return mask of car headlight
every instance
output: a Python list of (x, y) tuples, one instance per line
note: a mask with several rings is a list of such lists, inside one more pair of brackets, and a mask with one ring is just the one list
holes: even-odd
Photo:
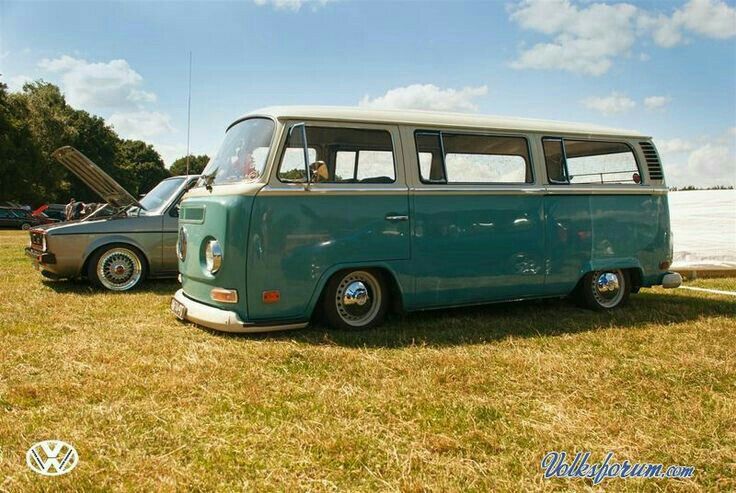
[(177, 242), (176, 246), (176, 250), (178, 258), (182, 261), (184, 261), (186, 257), (187, 249), (187, 235), (186, 230), (183, 226), (182, 228), (180, 228)]
[(205, 260), (206, 268), (212, 275), (219, 271), (222, 263), (222, 256), (223, 254), (222, 249), (218, 241), (214, 239), (212, 239), (207, 242), (205, 249)]

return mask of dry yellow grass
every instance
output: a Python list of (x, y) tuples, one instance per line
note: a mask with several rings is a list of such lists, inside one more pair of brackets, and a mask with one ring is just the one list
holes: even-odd
[[(27, 237), (19, 232), (0, 232), (0, 491), (179, 490), (316, 490), (452, 491), (597, 489), (587, 480), (543, 480), (539, 461), (547, 450), (590, 450), (597, 461), (612, 450), (617, 459), (696, 466), (692, 480), (609, 480), (600, 486), (613, 490), (736, 490), (736, 298), (691, 291), (647, 290), (633, 297), (628, 307), (611, 314), (591, 313), (563, 301), (527, 302), (397, 317), (377, 331), (341, 333), (319, 327), (297, 332), (251, 337), (220, 335), (174, 321), (167, 308), (176, 283), (152, 283), (128, 295), (92, 291), (85, 283), (43, 282), (21, 253)], [(72, 473), (55, 479), (38, 476), (24, 465), (25, 452), (32, 443), (51, 438), (69, 441), (79, 450), (80, 463)], [(736, 279), (718, 281), (718, 288), (736, 290)]]

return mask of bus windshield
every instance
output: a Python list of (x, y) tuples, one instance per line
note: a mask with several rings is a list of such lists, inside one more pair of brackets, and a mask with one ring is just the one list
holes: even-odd
[(208, 178), (199, 180), (198, 186), (204, 185), (205, 181), (210, 184), (223, 184), (257, 180), (263, 173), (270, 146), (274, 128), (274, 124), (271, 120), (264, 118), (250, 118), (233, 125), (226, 133), (225, 138), (216, 155), (210, 161), (204, 170), (202, 176)]

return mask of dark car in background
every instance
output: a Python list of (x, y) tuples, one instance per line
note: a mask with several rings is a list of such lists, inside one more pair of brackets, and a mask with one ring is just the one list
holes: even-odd
[(8, 207), (0, 206), (0, 228), (8, 228), (28, 230), (32, 227), (47, 223), (43, 219), (32, 215), (29, 211), (19, 208)]
[(66, 204), (48, 204), (44, 207), (38, 209), (42, 209), (38, 212), (43, 214), (52, 219), (62, 222), (66, 220), (65, 211)]

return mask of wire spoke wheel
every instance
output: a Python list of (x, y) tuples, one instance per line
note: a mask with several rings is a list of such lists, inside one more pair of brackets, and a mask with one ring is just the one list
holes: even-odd
[(624, 291), (628, 288), (625, 284), (625, 278), (622, 271), (618, 270), (600, 271), (594, 272), (591, 279), (592, 281), (590, 288), (594, 299), (602, 308), (614, 308), (620, 303), (624, 296)]
[(127, 290), (135, 286), (141, 278), (143, 270), (142, 262), (136, 253), (129, 249), (121, 247), (116, 247), (105, 252), (98, 260), (96, 268), (96, 273), (100, 282), (105, 288), (116, 291), (122, 291)]
[(363, 327), (374, 321), (381, 310), (383, 302), (383, 295), (380, 282), (374, 275), (366, 271), (354, 271), (342, 277), (335, 291), (334, 301), (337, 314), (344, 324), (353, 327)]

